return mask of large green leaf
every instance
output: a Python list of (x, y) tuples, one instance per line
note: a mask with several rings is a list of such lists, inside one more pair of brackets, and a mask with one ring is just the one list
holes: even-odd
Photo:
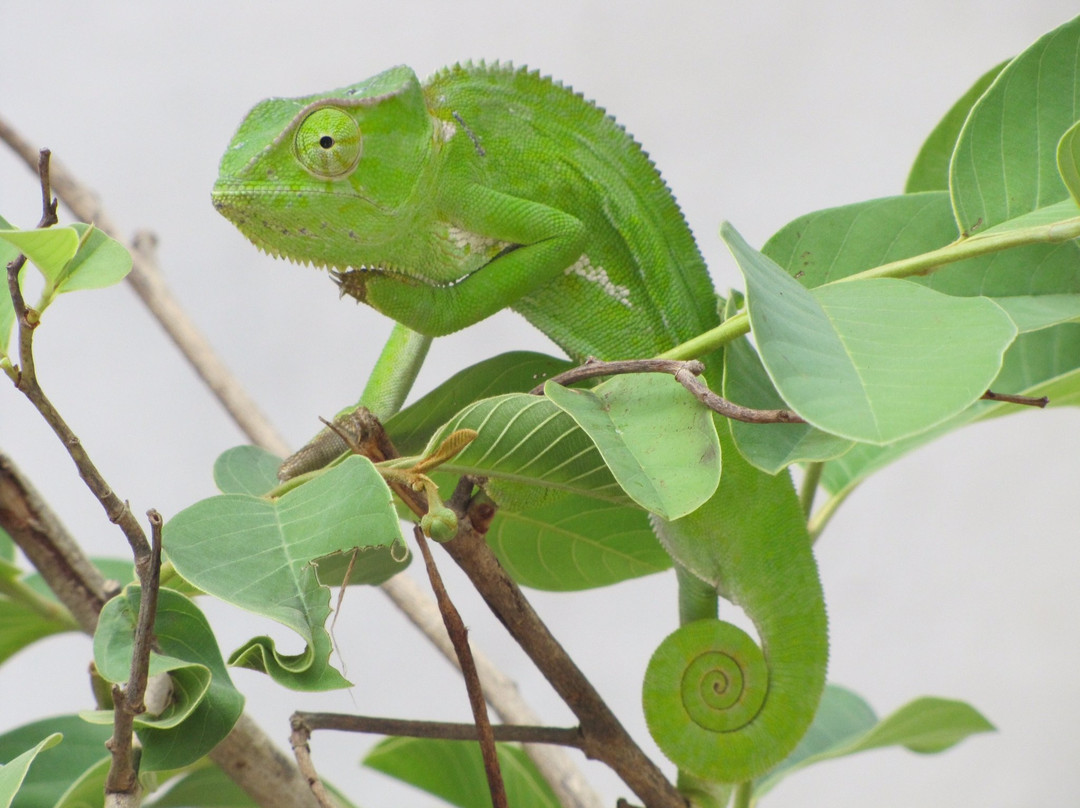
[(58, 733), (52, 733), (32, 747), (8, 762), (0, 766), (0, 808), (7, 808), (11, 805), (22, 785), (30, 766), (41, 751), (56, 746), (62, 739), (62, 735)]
[(910, 171), (905, 187), (905, 194), (927, 191), (946, 191), (949, 186), (949, 166), (955, 144), (964, 123), (973, 106), (1008, 62), (1006, 61), (992, 68), (979, 78), (972, 86), (948, 111), (924, 142)]
[(963, 702), (932, 697), (919, 698), (900, 708), (885, 719), (879, 721), (868, 704), (858, 694), (834, 685), (828, 685), (823, 696), (817, 716), (803, 741), (783, 763), (755, 783), (755, 796), (762, 796), (788, 775), (815, 763), (888, 746), (902, 746), (912, 751), (928, 754), (944, 751), (973, 734), (995, 730), (993, 726), (975, 709)]
[(282, 623), (297, 632), (308, 645), (303, 653), (290, 656), (278, 654), (270, 637), (258, 637), (234, 653), (230, 661), (268, 672), (281, 683), (300, 689), (323, 689), (348, 685), (329, 664), (330, 638), (323, 625), (330, 612), (330, 590), (318, 580), (313, 562), (320, 557), (357, 548), (380, 547), (404, 544), (389, 490), (367, 458), (351, 457), (273, 501), (246, 494), (227, 494), (201, 501), (179, 513), (165, 525), (164, 541), (171, 561), (182, 576), (207, 593)]
[[(243, 710), (244, 698), (232, 684), (212, 631), (204, 616), (193, 601), (170, 589), (160, 589), (154, 630), (157, 650), (150, 657), (150, 675), (169, 673), (173, 686), (169, 707), (160, 715), (143, 714), (135, 718), (135, 727), (143, 747), (140, 766), (143, 771), (158, 771), (190, 765), (207, 753), (230, 732)], [(106, 680), (118, 683), (127, 681), (130, 671), (133, 637), (139, 609), (140, 588), (132, 584), (119, 596), (109, 601), (102, 611), (94, 638), (94, 658), (98, 671)], [(95, 720), (113, 721), (111, 712), (94, 714)]]
[[(728, 423), (737, 448), (749, 462), (769, 474), (775, 474), (795, 462), (822, 461), (840, 456), (853, 445), (853, 441), (824, 432), (808, 424), (789, 423), (769, 424), (753, 424), (732, 420)], [(724, 397), (741, 405), (758, 409), (783, 409), (787, 405), (776, 391), (752, 345), (743, 337), (725, 347)]]
[[(319, 581), (330, 586), (348, 585), (378, 585), (405, 569), (411, 561), (411, 555), (405, 547), (393, 545), (334, 553), (316, 560)], [(213, 474), (215, 483), (223, 494), (246, 494), (261, 496), (280, 484), (276, 474), (282, 460), (277, 455), (255, 446), (238, 446), (224, 452), (215, 461)]]
[[(459, 808), (489, 808), (491, 800), (479, 747), (475, 742), (406, 738), (388, 738), (372, 749), (363, 760), (364, 765), (431, 793)], [(508, 804), (516, 808), (559, 808), (559, 802), (534, 765), (519, 747), (506, 744), (497, 744), (499, 762), (506, 790)]]
[(518, 351), (502, 354), (482, 361), (459, 372), (426, 395), (387, 420), (384, 426), (400, 453), (407, 455), (420, 453), (433, 432), (465, 406), (478, 399), (516, 392), (526, 392), (541, 384), (547, 379), (574, 366), (572, 362), (538, 353)]
[(1069, 197), (1057, 167), (1057, 148), (1060, 138), (1080, 117), (1080, 79), (1076, 55), (1080, 45), (1080, 17), (1049, 32), (1009, 63), (973, 107), (957, 141), (950, 168), (950, 187), (959, 230), (972, 234)]
[(638, 374), (613, 377), (592, 390), (569, 389), (549, 381), (545, 386), (545, 395), (576, 422), (595, 443), (608, 467), (627, 494), (645, 509), (665, 519), (676, 519), (695, 510), (713, 495), (720, 477), (721, 463), (720, 449), (710, 411), (672, 377), (659, 374)]
[(147, 803), (147, 808), (195, 808), (199, 806), (212, 806), (212, 808), (258, 808), (258, 804), (216, 766), (206, 766), (185, 775), (169, 788), (167, 792)]
[(762, 359), (773, 383), (788, 405), (814, 426), (841, 437), (877, 444), (889, 443), (929, 429), (962, 411), (981, 396), (1000, 369), (1002, 356), (1016, 335), (1016, 328), (1002, 309), (986, 298), (950, 298), (911, 282), (884, 278), (833, 284), (807, 291), (772, 260), (754, 250), (728, 225), (722, 231), (746, 278), (749, 319)]
[(44, 753), (36, 765), (31, 766), (12, 804), (13, 808), (48, 808), (55, 805), (71, 785), (110, 756), (104, 745), (113, 732), (111, 727), (90, 724), (73, 715), (63, 715), (36, 721), (0, 735), (0, 761), (10, 761), (48, 736), (58, 732), (64, 739), (61, 745)]
[[(1080, 324), (1068, 323), (1051, 328), (1020, 335), (1006, 354), (1001, 372), (991, 385), (992, 389), (1030, 396), (1048, 396), (1052, 406), (1080, 405)], [(836, 498), (842, 499), (860, 482), (872, 473), (907, 453), (956, 428), (975, 421), (1018, 412), (1036, 417), (1031, 408), (997, 402), (982, 401), (929, 431), (886, 446), (858, 445), (842, 456), (827, 463), (822, 479), (823, 486)]]
[(647, 513), (639, 508), (573, 495), (568, 495), (553, 502), (516, 512), (500, 510), (491, 525), (486, 538), (502, 564), (518, 583), (542, 590), (567, 591), (601, 587), (631, 578), (659, 572), (671, 567), (671, 559), (655, 539)]
[(502, 507), (512, 510), (533, 507), (552, 498), (546, 495), (572, 493), (611, 502), (626, 503), (628, 498), (611, 473), (594, 443), (570, 417), (547, 398), (525, 394), (507, 394), (477, 401), (467, 406), (434, 434), (423, 454), (432, 453), (452, 431), (469, 428), (478, 431), (478, 437), (454, 458), (440, 466), (442, 472), (488, 477), (488, 489)]

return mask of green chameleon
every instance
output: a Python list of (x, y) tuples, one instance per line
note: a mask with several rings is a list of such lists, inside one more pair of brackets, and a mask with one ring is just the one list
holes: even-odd
[[(421, 84), (410, 68), (395, 67), (356, 85), (304, 98), (264, 100), (249, 112), (222, 159), (213, 199), (215, 207), (266, 253), (331, 269), (342, 290), (401, 323), (386, 351), (422, 358), (429, 339), (469, 326), (508, 306), (518, 311), (575, 358), (651, 358), (719, 324), (717, 299), (702, 257), (674, 198), (641, 147), (604, 111), (563, 86), (532, 71), (501, 65), (458, 65)], [(753, 512), (753, 493), (761, 486), (791, 486), (787, 477), (771, 478), (749, 467), (725, 438), (724, 475), (714, 498), (685, 519), (656, 525), (661, 541), (706, 537), (720, 547), (722, 581), (707, 584), (680, 570), (680, 614), (684, 625), (658, 648), (646, 676), (646, 711), (651, 731), (664, 752), (689, 776), (716, 782), (744, 782), (764, 773), (787, 755), (810, 726), (824, 683), (828, 641), (822, 591), (806, 535), (781, 531), (749, 547), (731, 526), (732, 509)], [(743, 632), (715, 618), (717, 589), (753, 619), (765, 654)], [(413, 379), (400, 374), (372, 380), (361, 401), (379, 400), (392, 411)]]

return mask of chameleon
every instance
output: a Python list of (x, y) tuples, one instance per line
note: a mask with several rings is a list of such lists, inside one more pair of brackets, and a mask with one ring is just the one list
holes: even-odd
[[(541, 73), (504, 64), (466, 63), (444, 69), (423, 83), (409, 67), (396, 66), (352, 86), (298, 98), (271, 98), (256, 105), (240, 125), (222, 159), (212, 194), (213, 206), (265, 253), (329, 269), (342, 291), (425, 337), (441, 336), (473, 324), (507, 307), (516, 310), (574, 358), (646, 358), (663, 352), (719, 324), (717, 300), (705, 262), (672, 193), (641, 146), (603, 109)], [(697, 649), (693, 641), (668, 643), (656, 654), (677, 679), (669, 686), (650, 673), (649, 687), (686, 692), (685, 669), (700, 673), (718, 655), (767, 680), (746, 719), (712, 721), (688, 754), (680, 727), (650, 726), (663, 752), (691, 776), (718, 782), (744, 782), (762, 774), (790, 753), (811, 722), (824, 684), (827, 650), (823, 595), (806, 533), (797, 541), (782, 533), (770, 537), (768, 547), (740, 547), (738, 536), (715, 539), (728, 544), (725, 594), (736, 598), (758, 629), (763, 656), (754, 668), (741, 666), (745, 650)], [(705, 607), (681, 609), (682, 631), (714, 636), (717, 586), (680, 573), (680, 603), (693, 603), (703, 590)], [(699, 512), (659, 527), (660, 536), (707, 530), (721, 499), (719, 493)], [(773, 597), (785, 580), (773, 580), (763, 558), (780, 558), (799, 569), (789, 593)], [(736, 674), (704, 672), (711, 689), (735, 681)], [(703, 708), (693, 707), (684, 718), (693, 723)], [(758, 562), (741, 564), (745, 553)]]

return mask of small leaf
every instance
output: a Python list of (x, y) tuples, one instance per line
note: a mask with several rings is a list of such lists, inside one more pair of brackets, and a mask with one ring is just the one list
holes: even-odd
[(885, 444), (925, 431), (962, 411), (981, 396), (1000, 369), (1002, 356), (1017, 334), (1009, 317), (989, 299), (944, 296), (912, 282), (884, 278), (831, 284), (809, 292), (768, 258), (751, 249), (729, 224), (722, 232), (746, 277), (749, 318), (762, 360), (772, 381), (788, 405), (814, 426), (833, 434), (862, 442)]
[(132, 268), (132, 257), (124, 246), (95, 227), (82, 223), (76, 223), (71, 226), (80, 234), (80, 244), (76, 253), (57, 278), (55, 284), (58, 292), (63, 293), (81, 290), (104, 288), (118, 283), (125, 278)]
[[(475, 742), (453, 741), (394, 737), (380, 742), (364, 758), (364, 765), (435, 795), (458, 808), (489, 808), (491, 800), (479, 747)], [(496, 748), (506, 790), (507, 803), (515, 808), (559, 808), (559, 802), (530, 759), (516, 746), (499, 743)]]
[(224, 452), (216, 459), (213, 469), (214, 483), (223, 494), (246, 494), (257, 496), (265, 494), (279, 484), (277, 471), (282, 461), (280, 457), (264, 449), (254, 446), (243, 445), (235, 447)]
[(61, 741), (63, 736), (59, 733), (54, 733), (49, 735), (30, 749), (24, 752), (0, 767), (0, 807), (8, 808), (23, 784), (25, 778), (30, 766), (41, 751), (55, 746)]
[(73, 226), (42, 229), (24, 230), (6, 229), (0, 231), (0, 240), (6, 241), (14, 246), (30, 260), (42, 273), (50, 285), (54, 285), (66, 265), (74, 256), (79, 246), (80, 235)]
[[(143, 771), (158, 771), (190, 765), (206, 754), (231, 731), (243, 710), (244, 700), (231, 681), (209, 624), (193, 601), (174, 591), (162, 588), (159, 592), (158, 607), (154, 630), (157, 649), (150, 657), (150, 674), (170, 673), (173, 689), (169, 707), (159, 716), (144, 714), (135, 718), (135, 727), (143, 747), (140, 766)], [(126, 681), (130, 672), (133, 637), (139, 606), (140, 588), (131, 584), (120, 596), (109, 601), (102, 611), (94, 638), (94, 659), (99, 673), (108, 680), (117, 683)], [(105, 715), (111, 725), (111, 712)]]
[(203, 591), (292, 628), (308, 643), (304, 653), (288, 656), (278, 654), (271, 639), (258, 637), (234, 653), (230, 663), (252, 666), (269, 673), (280, 683), (300, 689), (323, 689), (348, 685), (329, 665), (330, 639), (323, 625), (330, 612), (330, 591), (317, 577), (313, 561), (332, 554), (358, 548), (404, 544), (389, 490), (379, 474), (367, 458), (351, 457), (273, 501), (246, 494), (227, 494), (201, 501), (179, 513), (166, 524), (164, 538), (170, 560), (181, 575)]
[(545, 386), (545, 395), (572, 418), (590, 437), (623, 490), (642, 507), (666, 519), (676, 519), (695, 510), (712, 495), (720, 478), (721, 456), (711, 411), (702, 405), (675, 379), (663, 374), (637, 374), (613, 377), (592, 390), (568, 389), (549, 381)]

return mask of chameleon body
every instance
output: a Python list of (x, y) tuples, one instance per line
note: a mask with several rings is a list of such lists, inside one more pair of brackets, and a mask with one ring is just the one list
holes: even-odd
[[(718, 324), (716, 299), (705, 264), (674, 198), (639, 145), (605, 112), (569, 89), (534, 72), (501, 65), (464, 65), (446, 69), (422, 84), (408, 67), (395, 67), (357, 85), (297, 99), (271, 99), (258, 104), (243, 121), (223, 159), (213, 194), (214, 206), (267, 253), (332, 269), (343, 291), (419, 332), (436, 337), (470, 325), (507, 306), (516, 309), (575, 358), (642, 358), (656, 355)], [(823, 683), (827, 651), (822, 595), (806, 535), (797, 547), (789, 536), (775, 535), (769, 548), (728, 547), (726, 576), (739, 582), (740, 603), (759, 628), (771, 688), (806, 692), (793, 700), (766, 695), (745, 721), (771, 716), (767, 736), (758, 732), (753, 756), (723, 740), (740, 727), (720, 720), (713, 751), (695, 750), (692, 775), (723, 781), (746, 781), (778, 762), (792, 749), (812, 719)], [(772, 580), (759, 562), (739, 569), (744, 550), (757, 558), (783, 556), (803, 569), (795, 597), (772, 597), (784, 580)], [(781, 609), (812, 613), (817, 636), (784, 636), (793, 621), (762, 619), (762, 612)], [(677, 738), (657, 741), (683, 767)]]

